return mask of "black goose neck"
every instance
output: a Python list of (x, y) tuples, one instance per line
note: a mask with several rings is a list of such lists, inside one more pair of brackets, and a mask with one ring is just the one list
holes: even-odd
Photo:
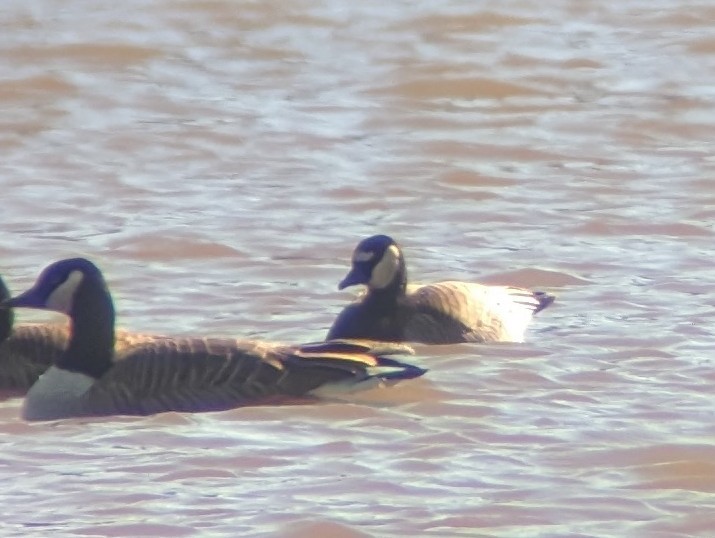
[(58, 364), (61, 368), (86, 374), (98, 379), (111, 367), (115, 340), (114, 329), (115, 314), (112, 299), (104, 282), (98, 282), (91, 279), (85, 278), (76, 291), (70, 316), (71, 322), (71, 336), (67, 347)]
[(406, 285), (407, 281), (404, 266), (401, 266), (397, 272), (395, 277), (389, 285), (383, 288), (371, 288), (368, 292), (365, 301), (369, 306), (381, 307), (393, 305), (406, 295)]
[[(8, 308), (0, 308), (0, 343), (4, 342), (9, 337), (11, 333), (14, 320), (14, 313), (12, 309)], [(0, 302), (4, 301), (10, 298), (10, 293), (1, 277), (0, 279)]]
[(6, 308), (0, 308), (0, 343), (4, 342), (11, 334), (14, 320), (14, 315), (12, 309)]

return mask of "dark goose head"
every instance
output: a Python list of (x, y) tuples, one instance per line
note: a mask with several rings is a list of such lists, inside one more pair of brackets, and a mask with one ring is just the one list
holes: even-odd
[(404, 291), (407, 277), (404, 258), (399, 247), (391, 237), (384, 235), (375, 235), (361, 241), (354, 250), (352, 257), (352, 269), (338, 285), (338, 289), (343, 289), (347, 287), (362, 284), (366, 285), (370, 291), (390, 290), (396, 292)]

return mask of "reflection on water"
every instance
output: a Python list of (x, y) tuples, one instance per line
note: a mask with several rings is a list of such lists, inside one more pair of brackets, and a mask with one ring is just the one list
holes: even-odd
[(227, 334), (295, 342), (319, 339), (350, 295), (335, 291), (358, 238), (388, 232), (404, 244), (413, 276), (425, 280), (454, 278), (546, 288), (560, 297), (554, 306), (538, 316), (524, 345), (418, 347), (416, 361), (431, 368), (426, 378), (354, 399), (283, 407), (246, 408), (215, 414), (24, 424), (18, 420), (20, 399), (0, 403), (3, 457), (2, 535), (185, 536), (707, 536), (713, 529), (712, 402), (713, 290), (711, 276), (715, 194), (712, 176), (713, 70), (712, 6), (663, 1), (508, 3), (490, 6), (455, 0), (388, 5), (371, 2), (188, 2), (58, 3), (42, 1), (3, 5), (0, 68), (3, 274), (15, 292), (27, 286), (50, 260), (81, 253), (98, 261), (109, 278), (123, 327), (158, 333)]

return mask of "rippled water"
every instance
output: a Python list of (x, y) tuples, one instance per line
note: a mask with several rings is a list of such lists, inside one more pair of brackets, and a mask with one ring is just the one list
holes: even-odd
[(715, 120), (715, 6), (670, 0), (503, 2), (190, 1), (62, 2), (39, 0), (0, 5), (0, 152), (2, 274), (16, 292), (31, 284), (40, 268), (55, 259), (79, 253), (100, 262), (112, 286), (122, 326), (143, 332), (248, 336), (290, 342), (319, 340), (350, 295), (335, 291), (356, 241), (375, 232), (390, 233), (404, 244), (415, 280), (454, 278), (533, 286), (559, 294), (558, 303), (537, 317), (526, 345), (419, 347), (414, 361), (431, 369), (426, 378), (343, 402), (239, 409), (224, 413), (30, 424), (18, 420), (20, 400), (0, 403), (2, 536), (524, 536), (711, 536), (715, 525), (715, 464), (713, 227), (715, 193), (712, 127)]

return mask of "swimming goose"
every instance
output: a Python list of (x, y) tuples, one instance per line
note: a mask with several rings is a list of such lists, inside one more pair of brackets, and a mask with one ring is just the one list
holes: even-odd
[(448, 281), (418, 286), (408, 285), (405, 260), (402, 251), (391, 237), (384, 235), (375, 235), (360, 242), (352, 254), (352, 269), (339, 284), (340, 289), (359, 284), (367, 285), (367, 291), (363, 296), (343, 309), (329, 331), (327, 338), (366, 338), (389, 341), (406, 341), (433, 344), (442, 344), (464, 342), (523, 342), (526, 329), (533, 315), (550, 305), (556, 298), (547, 294), (516, 287), (483, 285), (458, 281)]
[[(58, 324), (23, 324), (13, 326), (14, 316), (12, 309), (0, 309), (0, 390), (3, 395), (23, 395), (63, 352), (68, 341), (68, 330), (66, 326)], [(115, 355), (121, 356), (134, 346), (152, 341), (158, 337), (118, 330), (116, 336)], [(0, 302), (10, 298), (10, 294), (2, 278), (0, 276)]]
[(23, 415), (27, 420), (48, 420), (75, 416), (128, 415), (144, 415), (168, 411), (202, 411), (221, 410), (261, 401), (268, 397), (324, 395), (329, 390), (358, 390), (420, 376), (425, 370), (382, 356), (382, 354), (403, 353), (409, 348), (362, 342), (335, 341), (297, 346), (282, 346), (258, 342), (213, 338), (158, 338), (153, 342), (136, 346), (119, 360), (113, 361), (114, 329), (114, 306), (102, 274), (92, 262), (81, 257), (54, 262), (42, 272), (33, 287), (21, 295), (1, 303), (5, 307), (24, 307), (54, 310), (68, 315), (71, 322), (71, 335), (66, 349), (30, 389), (25, 400)]

